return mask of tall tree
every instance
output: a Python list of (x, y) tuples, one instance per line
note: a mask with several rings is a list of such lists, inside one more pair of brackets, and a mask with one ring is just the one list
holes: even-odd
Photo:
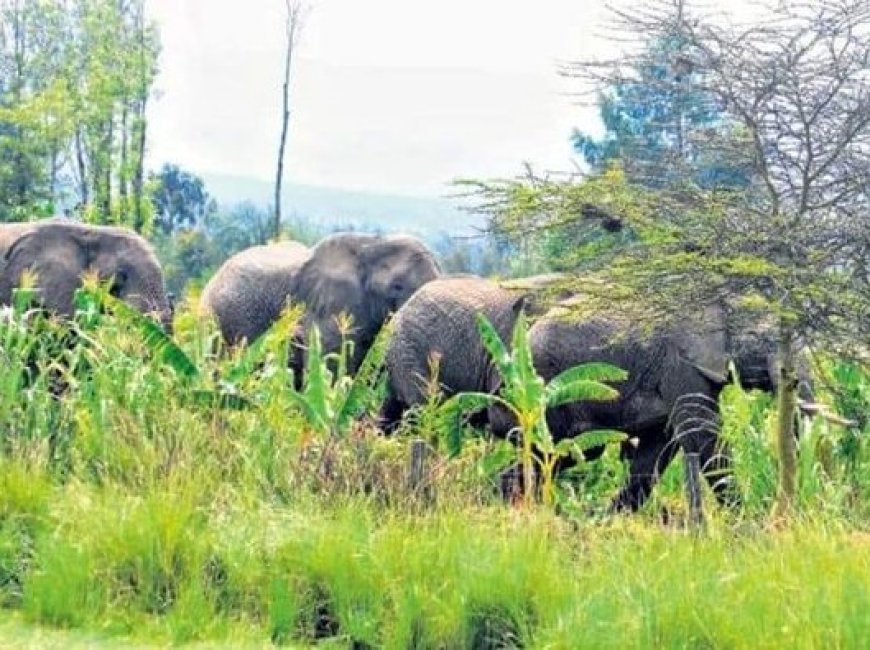
[[(581, 65), (581, 77), (595, 77), (601, 87), (596, 97), (605, 134), (598, 139), (576, 129), (572, 137), (575, 149), (593, 169), (602, 170), (609, 162), (619, 160), (631, 182), (658, 187), (690, 175), (702, 186), (746, 187), (751, 166), (746, 159), (721, 159), (721, 147), (716, 147), (716, 140), (730, 137), (735, 125), (723, 111), (718, 98), (703, 87), (702, 71), (688, 63), (690, 40), (676, 25), (673, 30), (653, 42), (645, 41), (637, 59), (625, 61), (615, 75), (612, 67), (599, 68), (593, 61)], [(578, 66), (572, 65), (564, 73), (573, 77)]]
[(145, 108), (154, 80), (159, 49), (156, 28), (144, 19), (144, 0), (9, 0), (0, 6), (0, 174), (0, 217), (7, 219), (29, 218), (41, 212), (52, 213), (64, 190), (74, 192), (86, 218), (90, 221), (127, 223), (141, 229), (147, 225), (148, 211), (143, 191), (143, 162), (145, 142)]
[(14, 220), (28, 217), (28, 211), (51, 212), (55, 198), (63, 145), (70, 132), (69, 92), (63, 79), (63, 68), (66, 50), (63, 34), (63, 11), (54, 3), (23, 2), (19, 1), (0, 4), (0, 220)]
[(293, 56), (298, 43), (307, 9), (305, 3), (300, 0), (286, 0), (286, 21), (285, 25), (286, 39), (282, 93), (281, 129), (279, 142), (276, 175), (274, 201), (275, 207), (273, 231), (275, 237), (278, 237), (281, 231), (281, 195), (283, 180), (285, 151), (289, 126), (290, 112), (290, 87)]

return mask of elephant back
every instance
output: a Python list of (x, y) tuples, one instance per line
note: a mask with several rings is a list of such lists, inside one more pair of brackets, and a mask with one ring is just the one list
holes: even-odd
[(238, 253), (225, 262), (205, 286), (201, 298), (201, 308), (215, 317), (225, 341), (232, 344), (253, 340), (268, 329), (279, 317), (282, 310), (295, 295), (299, 272), (311, 256), (311, 250), (299, 242), (289, 241), (252, 247)]
[(435, 280), (421, 287), (397, 313), (394, 319), (394, 331), (387, 355), (387, 363), (393, 390), (406, 405), (419, 404), (425, 397), (425, 387), (430, 374), (430, 359), (434, 357), (438, 360), (438, 381), (448, 393), (472, 390), (487, 390), (491, 378), (489, 357), (479, 337), (476, 319), (478, 313), (486, 315), (504, 340), (508, 340), (514, 323), (523, 305), (524, 299), (488, 280), (473, 276), (453, 276)]

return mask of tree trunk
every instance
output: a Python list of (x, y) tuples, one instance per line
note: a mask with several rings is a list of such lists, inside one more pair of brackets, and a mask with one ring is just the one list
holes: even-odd
[(120, 143), (121, 147), (120, 156), (120, 167), (118, 177), (119, 202), (122, 220), (126, 216), (125, 214), (128, 208), (128, 185), (127, 181), (128, 169), (128, 123), (129, 101), (125, 96), (122, 104)]
[(135, 118), (135, 168), (133, 174), (132, 184), (134, 208), (134, 229), (140, 233), (144, 230), (145, 222), (143, 203), (144, 167), (144, 157), (147, 131), (146, 112), (149, 89), (148, 75), (146, 69), (146, 32), (143, 12), (139, 11), (136, 16), (136, 25), (139, 51), (138, 74), (139, 74)]
[(145, 225), (143, 203), (144, 167), (144, 156), (145, 150), (147, 125), (145, 116), (147, 104), (147, 89), (142, 92), (140, 99), (140, 106), (139, 110), (136, 149), (136, 165), (133, 177), (134, 208), (135, 214), (134, 229), (138, 232), (142, 232)]
[(779, 463), (779, 490), (776, 510), (780, 515), (785, 516), (793, 511), (797, 494), (797, 447), (795, 435), (795, 426), (797, 403), (798, 380), (795, 361), (794, 334), (790, 325), (782, 322), (780, 326), (779, 357), (781, 366), (778, 393), (778, 413), (777, 432)]
[(84, 146), (82, 141), (81, 126), (77, 126), (75, 133), (75, 144), (76, 160), (78, 172), (79, 192), (80, 203), (83, 208), (86, 207), (89, 201), (89, 193), (87, 171), (85, 159)]
[(281, 195), (283, 179), (284, 156), (290, 116), (289, 101), (289, 93), (291, 66), (294, 47), (299, 25), (301, 6), (291, 0), (286, 0), (287, 15), (286, 30), (287, 37), (282, 94), (282, 123), (278, 154), (275, 188), (275, 209), (273, 227), (273, 235), (276, 239), (280, 236), (281, 222)]
[(103, 223), (112, 223), (111, 201), (112, 191), (112, 152), (114, 140), (114, 115), (112, 111), (109, 116), (107, 121), (103, 144), (103, 154), (105, 167), (103, 171), (104, 178), (103, 182), (104, 186), (103, 190), (104, 192), (102, 199)]

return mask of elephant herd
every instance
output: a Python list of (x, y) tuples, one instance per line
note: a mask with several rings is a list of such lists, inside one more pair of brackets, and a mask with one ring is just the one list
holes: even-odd
[[(564, 317), (572, 301), (582, 300), (582, 296), (572, 296), (549, 308), (537, 299), (536, 281), (512, 287), (473, 275), (443, 275), (434, 255), (414, 237), (337, 233), (309, 248), (293, 241), (253, 247), (230, 258), (206, 285), (201, 298), (203, 308), (215, 317), (224, 340), (231, 346), (251, 341), (268, 329), (289, 302), (305, 305), (303, 321), (294, 337), (292, 363), (302, 372), (306, 333), (313, 324), (321, 330), (324, 352), (337, 351), (344, 335), (354, 342), (350, 369), (354, 371), (386, 320), (393, 314), (393, 333), (387, 350), (388, 396), (380, 414), (385, 431), (391, 431), (407, 409), (426, 400), (433, 358), (437, 359), (437, 382), (445, 393), (498, 390), (499, 379), (478, 336), (475, 317), (482, 312), (506, 341), (520, 312), (532, 313), (530, 340), (537, 370), (546, 381), (573, 365), (595, 361), (609, 362), (628, 371), (628, 380), (615, 384), (620, 396), (613, 402), (579, 402), (552, 409), (546, 416), (556, 441), (591, 429), (614, 428), (628, 433), (633, 443), (623, 443), (622, 454), (629, 460), (630, 476), (613, 504), (616, 509), (636, 510), (645, 502), (656, 480), (680, 448), (697, 453), (709, 470), (709, 481), (723, 501), (731, 494), (720, 479), (727, 474), (727, 456), (714, 428), (695, 427), (695, 435), (674, 439), (676, 405), (686, 394), (706, 396), (708, 411), (715, 411), (717, 396), (728, 380), (730, 363), (749, 386), (773, 391), (778, 379), (773, 338), (763, 327), (737, 329), (724, 309), (710, 309), (692, 322), (660, 329), (649, 337), (636, 331), (617, 314), (580, 321)], [(91, 271), (110, 283), (110, 292), (170, 327), (171, 310), (158, 261), (146, 240), (121, 228), (86, 226), (61, 219), (0, 226), (0, 304), (8, 304), (24, 270), (36, 273), (42, 306), (60, 314), (71, 314), (74, 294), (84, 272)], [(495, 435), (507, 437), (514, 424), (502, 413), (494, 411), (477, 415), (479, 425), (487, 423)], [(343, 312), (352, 318), (350, 332), (344, 332), (337, 316)]]

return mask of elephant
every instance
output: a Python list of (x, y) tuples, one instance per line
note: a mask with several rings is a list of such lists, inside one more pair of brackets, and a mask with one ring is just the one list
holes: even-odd
[[(418, 239), (405, 235), (384, 236), (356, 233), (336, 233), (325, 238), (312, 249), (311, 256), (301, 268), (296, 282), (294, 298), (305, 306), (304, 332), (313, 324), (320, 329), (324, 353), (337, 352), (340, 348), (343, 334), (353, 342), (353, 353), (346, 366), (350, 372), (355, 372), (388, 317), (399, 309), (420, 288), (441, 275), (441, 270), (432, 252)], [(338, 317), (343, 312), (352, 319), (351, 331), (343, 333)]]
[[(659, 328), (648, 336), (615, 315), (575, 321), (568, 317), (571, 299), (547, 313), (530, 328), (530, 342), (537, 371), (547, 382), (569, 367), (588, 362), (607, 362), (628, 371), (628, 380), (613, 384), (620, 396), (612, 402), (576, 402), (548, 410), (546, 418), (554, 440), (573, 437), (591, 429), (610, 428), (626, 432), (631, 440), (622, 444), (622, 454), (630, 463), (630, 477), (612, 503), (612, 510), (639, 510), (678, 449), (698, 453), (705, 475), (720, 502), (729, 503), (738, 500), (730, 481), (728, 451), (711, 422), (718, 419), (718, 396), (729, 379), (729, 365), (732, 361), (745, 387), (774, 391), (779, 381), (774, 331), (764, 326), (736, 330), (731, 310), (719, 307), (703, 310), (699, 319)], [(812, 399), (812, 387), (807, 366), (799, 368), (801, 400)], [(497, 434), (506, 436), (512, 425), (503, 412), (491, 414)], [(586, 454), (591, 459), (603, 453), (602, 447)], [(684, 432), (677, 440), (675, 431)]]
[(110, 293), (147, 314), (155, 316), (167, 331), (171, 328), (172, 313), (165, 289), (161, 267), (149, 243), (134, 232), (118, 227), (88, 225), (60, 219), (52, 219), (39, 222), (0, 225), (0, 304), (10, 305), (13, 289), (18, 286), (25, 271), (35, 272), (41, 306), (59, 315), (72, 316), (75, 290), (81, 286), (83, 273), (94, 271), (102, 281), (111, 281)]
[(229, 258), (219, 269), (206, 285), (201, 296), (201, 308), (215, 317), (225, 342), (232, 345), (253, 341), (274, 323), (295, 292), (295, 284), (301, 268), (311, 257), (311, 249), (293, 240), (248, 248)]
[[(472, 275), (452, 275), (432, 281), (420, 289), (399, 309), (393, 320), (394, 331), (387, 350), (388, 396), (381, 413), (381, 419), (385, 430), (390, 431), (396, 426), (405, 410), (426, 400), (431, 357), (438, 355), (438, 384), (447, 395), (469, 391), (492, 392), (497, 381), (489, 356), (480, 339), (475, 316), (481, 312), (491, 321), (503, 340), (509, 340), (515, 322), (525, 303), (526, 294), (504, 288), (492, 281)], [(479, 415), (475, 424), (484, 424)]]

